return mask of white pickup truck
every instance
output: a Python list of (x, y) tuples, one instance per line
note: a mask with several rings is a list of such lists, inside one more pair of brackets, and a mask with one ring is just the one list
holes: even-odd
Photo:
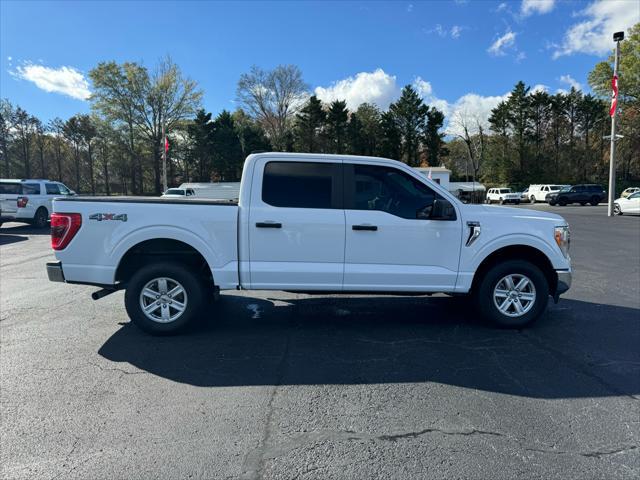
[(314, 154), (262, 153), (250, 155), (245, 162), (238, 202), (190, 199), (119, 197), (71, 197), (55, 199), (51, 223), (52, 245), (58, 261), (47, 263), (49, 280), (94, 285), (103, 288), (93, 294), (94, 300), (119, 289), (125, 289), (125, 307), (132, 322), (153, 335), (175, 333), (194, 321), (220, 289), (280, 290), (311, 293), (427, 294), (437, 292), (471, 297), (476, 308), (469, 310), (469, 315), (482, 315), (503, 327), (522, 327), (543, 314), (550, 295), (556, 300), (571, 286), (568, 222), (556, 214), (510, 208), (462, 204), (447, 191), (401, 162), (379, 158)]

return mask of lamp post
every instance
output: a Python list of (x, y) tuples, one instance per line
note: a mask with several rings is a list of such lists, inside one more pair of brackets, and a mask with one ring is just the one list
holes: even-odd
[(613, 78), (614, 96), (610, 113), (611, 119), (610, 154), (609, 182), (608, 191), (608, 217), (613, 216), (613, 206), (615, 198), (616, 171), (615, 158), (617, 137), (616, 132), (617, 105), (618, 97), (618, 68), (620, 52), (620, 43), (624, 38), (624, 32), (617, 32), (613, 34), (613, 39), (616, 43)]

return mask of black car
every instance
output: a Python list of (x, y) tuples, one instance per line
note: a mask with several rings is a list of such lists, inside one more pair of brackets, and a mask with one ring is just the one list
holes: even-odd
[(606, 193), (601, 186), (593, 184), (580, 184), (582, 185), (577, 185), (565, 187), (558, 192), (547, 194), (545, 199), (549, 205), (558, 205), (562, 206), (573, 203), (579, 203), (582, 205), (589, 203), (594, 206), (595, 206), (605, 199)]

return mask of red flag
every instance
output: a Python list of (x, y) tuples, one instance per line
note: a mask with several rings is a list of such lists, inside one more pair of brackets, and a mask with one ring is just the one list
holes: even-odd
[(169, 144), (168, 139), (165, 135), (164, 147), (165, 151), (165, 153), (168, 152), (169, 148)]
[(612, 98), (610, 110), (609, 114), (612, 118), (615, 114), (617, 106), (618, 88), (618, 76), (614, 75), (612, 79)]

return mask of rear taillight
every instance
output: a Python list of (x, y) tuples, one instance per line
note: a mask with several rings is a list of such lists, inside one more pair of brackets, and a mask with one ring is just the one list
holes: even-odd
[(51, 245), (54, 250), (62, 250), (69, 244), (79, 230), (82, 224), (82, 218), (80, 213), (51, 213)]
[(20, 208), (25, 208), (28, 202), (29, 198), (25, 196), (21, 196), (17, 198), (17, 207)]

